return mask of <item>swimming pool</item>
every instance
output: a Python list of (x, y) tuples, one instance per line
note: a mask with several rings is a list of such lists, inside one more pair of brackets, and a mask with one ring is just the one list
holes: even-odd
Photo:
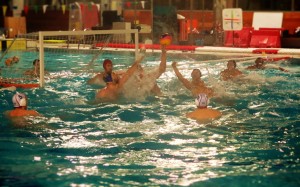
[[(50, 60), (46, 68), (55, 79), (46, 80), (46, 88), (18, 90), (27, 94), (29, 98), (29, 108), (34, 109), (45, 116), (32, 120), (32, 125), (25, 128), (12, 127), (2, 115), (4, 111), (12, 108), (11, 98), (13, 94), (8, 91), (0, 92), (1, 129), (0, 134), (0, 166), (1, 186), (199, 186), (299, 186), (300, 162), (300, 130), (299, 109), (300, 87), (298, 65), (285, 64), (286, 68), (297, 70), (291, 73), (286, 73), (274, 70), (267, 70), (259, 72), (249, 72), (242, 70), (248, 76), (248, 81), (240, 83), (226, 83), (219, 81), (219, 73), (226, 65), (223, 60), (206, 63), (201, 63), (207, 56), (200, 55), (172, 54), (168, 55), (168, 65), (174, 60), (179, 61), (179, 68), (185, 77), (189, 77), (192, 68), (201, 68), (205, 82), (210, 83), (225, 99), (221, 101), (211, 100), (210, 105), (224, 113), (220, 119), (204, 124), (185, 118), (185, 114), (195, 109), (193, 99), (178, 81), (170, 66), (157, 82), (165, 95), (161, 97), (148, 97), (143, 100), (133, 101), (124, 100), (119, 103), (92, 103), (97, 87), (86, 85), (86, 81), (94, 74), (86, 72), (84, 58), (90, 54), (75, 55), (62, 53), (60, 57)], [(123, 69), (129, 66), (134, 59), (131, 53), (120, 53), (104, 52), (101, 58), (113, 58), (117, 69)], [(150, 67), (159, 64), (159, 54), (147, 53), (143, 64)], [(20, 57), (25, 60), (17, 65), (26, 69), (35, 57), (27, 53)], [(242, 69), (250, 63), (238, 63), (238, 68)], [(96, 69), (100, 69), (99, 61), (95, 62)]]

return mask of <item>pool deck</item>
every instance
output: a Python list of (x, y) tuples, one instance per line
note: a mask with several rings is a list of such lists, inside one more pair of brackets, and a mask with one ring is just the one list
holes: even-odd
[[(300, 49), (288, 48), (247, 48), (227, 47), (218, 47), (206, 46), (202, 46), (204, 47), (199, 47), (194, 51), (201, 53), (211, 53), (215, 54), (216, 52), (226, 54), (236, 54), (259, 55), (263, 54), (263, 52), (268, 55), (271, 54), (271, 55), (288, 56), (296, 58), (300, 58)], [(256, 52), (253, 51), (258, 51)]]
[[(170, 53), (174, 53), (179, 54), (177, 53), (194, 54), (208, 54), (212, 55), (233, 56), (275, 56), (280, 57), (287, 56), (291, 58), (300, 58), (300, 49), (294, 48), (247, 48), (229, 47), (207, 46), (201, 46), (197, 47), (197, 45), (194, 49), (196, 50), (184, 50), (185, 46), (183, 46), (183, 49), (179, 50), (175, 50), (167, 47), (168, 52)], [(133, 48), (111, 47), (104, 47), (103, 50), (108, 51), (134, 51), (134, 49)], [(80, 50), (98, 50), (101, 48), (96, 48), (92, 49), (90, 45), (85, 45), (82, 47), (80, 47)], [(153, 52), (157, 53), (161, 52), (161, 50), (156, 48), (156, 50), (150, 47), (146, 49), (146, 53)], [(46, 44), (45, 46), (52, 48), (60, 48), (62, 47), (56, 44), (52, 45)], [(78, 45), (76, 44), (72, 44), (67, 48), (72, 49), (78, 49)], [(61, 48), (66, 48), (66, 46), (65, 46)]]
[[(300, 49), (292, 48), (248, 48), (228, 47), (227, 47), (205, 46), (200, 46), (195, 48), (195, 50), (168, 50), (168, 52), (173, 53), (183, 53), (204, 54), (210, 54), (228, 56), (232, 55), (247, 56), (260, 56), (264, 55), (271, 56), (288, 56), (292, 58), (300, 58)], [(125, 51), (129, 51), (131, 49), (126, 48), (106, 48), (103, 50), (112, 50)], [(146, 49), (146, 52), (160, 52), (160, 50), (156, 49)]]

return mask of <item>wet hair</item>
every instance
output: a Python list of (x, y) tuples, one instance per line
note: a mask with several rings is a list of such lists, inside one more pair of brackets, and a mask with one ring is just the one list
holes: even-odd
[(263, 58), (259, 57), (255, 60), (255, 64), (259, 63), (257, 62), (260, 61), (263, 63)]
[(18, 56), (14, 56), (13, 55), (12, 60), (14, 63), (18, 63), (19, 61), (19, 57)]
[(231, 62), (233, 62), (234, 66), (235, 69), (237, 65), (235, 60), (229, 60), (228, 63)]
[(34, 67), (38, 61), (39, 63), (39, 59), (35, 59), (33, 62)]
[(202, 74), (200, 70), (201, 69), (194, 69), (193, 68), (192, 73), (195, 71), (199, 72), (201, 78)]

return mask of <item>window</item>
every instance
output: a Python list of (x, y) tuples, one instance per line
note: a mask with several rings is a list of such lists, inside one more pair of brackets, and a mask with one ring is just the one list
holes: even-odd
[[(238, 7), (243, 9), (244, 10), (252, 10), (256, 11), (256, 10), (275, 11), (288, 11), (292, 10), (292, 0), (238, 0)], [(296, 0), (295, 2), (295, 4), (297, 0)]]
[(191, 0), (172, 0), (172, 5), (176, 7), (178, 11), (179, 10), (190, 10), (190, 6)]
[(213, 10), (213, 0), (208, 1), (206, 0), (193, 0), (193, 9), (196, 10)]
[(300, 11), (300, 0), (291, 0), (294, 1), (294, 10), (299, 11)]
[(169, 6), (170, 5), (169, 0), (153, 0), (154, 7), (155, 6)]
[(123, 3), (124, 10), (125, 9), (130, 9), (145, 10), (143, 9), (147, 10), (150, 10), (151, 8), (151, 0), (124, 0)]

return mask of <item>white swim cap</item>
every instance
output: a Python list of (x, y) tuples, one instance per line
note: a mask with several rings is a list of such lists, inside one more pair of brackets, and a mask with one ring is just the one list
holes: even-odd
[(17, 92), (12, 98), (12, 101), (15, 108), (21, 107), (23, 106), (27, 106), (27, 98), (25, 94)]
[(199, 108), (206, 108), (208, 104), (208, 98), (206, 94), (202, 93), (200, 93), (195, 100), (196, 106)]

